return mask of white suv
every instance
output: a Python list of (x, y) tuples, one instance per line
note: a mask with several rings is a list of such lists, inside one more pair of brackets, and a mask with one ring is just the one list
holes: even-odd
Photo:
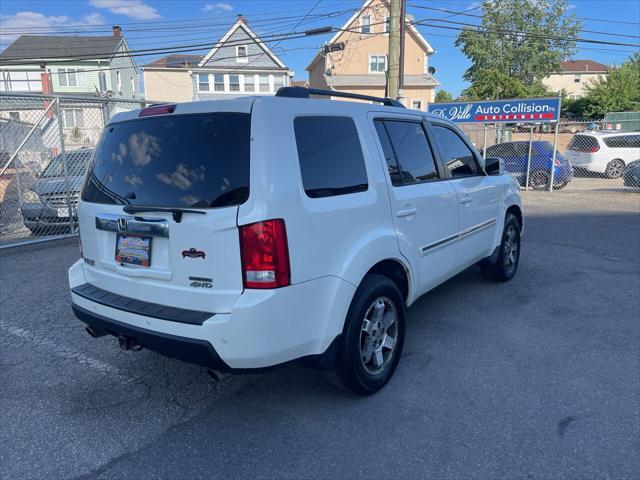
[(572, 139), (565, 152), (565, 156), (573, 166), (593, 172), (605, 174), (609, 178), (618, 178), (622, 176), (627, 164), (637, 159), (640, 155), (640, 132), (595, 131), (577, 134)]
[(162, 354), (208, 367), (213, 376), (269, 367), (298, 359), (331, 370), (334, 378), (353, 391), (369, 394), (380, 389), (393, 374), (402, 352), (405, 328), (405, 309), (424, 293), (477, 262), (488, 276), (505, 282), (515, 275), (519, 259), (522, 218), (519, 186), (511, 175), (503, 174), (501, 159), (488, 159), (484, 167), (478, 152), (454, 124), (421, 112), (402, 108), (395, 101), (351, 95), (387, 105), (307, 99), (309, 93), (327, 93), (287, 86), (273, 96), (155, 106), (116, 115), (106, 127), (86, 179), (78, 209), (82, 258), (68, 270), (74, 311), (92, 336), (115, 335), (124, 349), (148, 348)]

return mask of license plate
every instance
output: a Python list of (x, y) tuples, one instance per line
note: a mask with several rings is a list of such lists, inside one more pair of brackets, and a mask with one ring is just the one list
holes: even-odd
[(148, 267), (150, 266), (151, 255), (152, 237), (148, 237), (136, 235), (117, 234), (116, 239), (115, 261), (121, 264), (130, 264)]
[(63, 207), (65, 208), (57, 208), (57, 217), (66, 218), (70, 217), (69, 216), (69, 211), (67, 207)]

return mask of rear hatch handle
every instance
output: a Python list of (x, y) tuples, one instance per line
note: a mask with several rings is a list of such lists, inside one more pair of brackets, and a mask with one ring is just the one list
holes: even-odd
[(174, 207), (161, 207), (147, 206), (131, 205), (127, 205), (123, 207), (123, 212), (131, 214), (147, 212), (168, 212), (172, 213), (173, 219), (176, 223), (180, 223), (182, 219), (182, 215), (186, 213), (201, 214), (205, 215), (207, 213), (205, 211), (182, 208)]

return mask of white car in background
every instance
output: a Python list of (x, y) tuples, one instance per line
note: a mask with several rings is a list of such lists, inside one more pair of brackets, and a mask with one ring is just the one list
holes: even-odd
[(640, 156), (640, 132), (626, 132), (598, 131), (596, 132), (586, 132), (574, 135), (564, 155), (574, 167), (582, 168), (588, 171), (605, 174), (609, 178), (618, 178), (622, 176), (626, 165)]

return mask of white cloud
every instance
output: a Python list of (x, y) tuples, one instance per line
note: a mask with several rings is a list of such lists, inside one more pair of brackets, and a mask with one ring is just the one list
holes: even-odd
[(229, 12), (233, 10), (234, 10), (234, 8), (231, 4), (222, 2), (217, 2), (219, 3), (209, 3), (204, 5), (202, 9), (202, 10), (206, 12), (208, 11)]
[(566, 10), (569, 11), (575, 9), (577, 6), (574, 4), (568, 4)]
[(158, 11), (153, 7), (145, 3), (141, 0), (90, 0), (89, 3), (96, 8), (108, 9), (112, 13), (125, 16), (136, 19), (147, 20), (161, 17)]
[(0, 15), (0, 23), (3, 27), (0, 31), (0, 43), (6, 46), (22, 34), (47, 34), (54, 33), (55, 29), (63, 26), (73, 28), (80, 30), (85, 30), (92, 25), (105, 24), (106, 20), (103, 16), (96, 12), (75, 20), (65, 15), (55, 16), (49, 16), (36, 12), (24, 11), (11, 15)]

